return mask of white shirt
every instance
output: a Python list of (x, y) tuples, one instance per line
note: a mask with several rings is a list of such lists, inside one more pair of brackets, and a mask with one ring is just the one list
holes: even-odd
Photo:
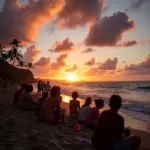
[(81, 107), (80, 111), (79, 112), (79, 121), (85, 121), (87, 117), (91, 110), (91, 107), (89, 106), (84, 106), (86, 107)]

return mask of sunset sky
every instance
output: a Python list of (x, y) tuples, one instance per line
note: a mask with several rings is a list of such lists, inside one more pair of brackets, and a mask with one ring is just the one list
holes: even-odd
[(95, 81), (124, 80), (150, 80), (150, 10), (149, 12), (150, 4), (150, 0), (19, 0), (0, 0), (1, 11), (0, 14), (0, 43), (6, 45), (13, 39), (16, 38), (20, 40), (24, 44), (23, 53), (25, 62), (32, 62), (36, 68), (33, 70), (35, 77), (55, 79), (64, 79), (73, 77), (79, 80)]

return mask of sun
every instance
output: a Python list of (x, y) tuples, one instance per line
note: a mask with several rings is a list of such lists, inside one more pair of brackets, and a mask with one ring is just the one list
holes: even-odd
[(65, 79), (68, 81), (73, 82), (78, 81), (78, 77), (76, 73), (74, 72), (70, 72), (66, 73), (66, 75)]

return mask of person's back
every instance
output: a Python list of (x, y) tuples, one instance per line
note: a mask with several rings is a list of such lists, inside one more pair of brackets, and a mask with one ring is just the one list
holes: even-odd
[(19, 101), (20, 97), (20, 96), (22, 93), (22, 91), (23, 93), (26, 87), (26, 84), (21, 84), (21, 88), (18, 90), (16, 92), (14, 96), (13, 105), (17, 105)]
[(116, 144), (116, 142), (122, 139), (122, 134), (124, 130), (124, 121), (123, 117), (119, 115), (119, 114), (114, 111), (111, 110), (107, 110), (101, 113), (98, 121), (97, 124), (94, 135), (94, 144), (97, 149), (109, 150), (110, 149)]
[(79, 108), (78, 110), (80, 103), (78, 100), (74, 99), (70, 101), (70, 113), (78, 113), (79, 112)]
[(33, 86), (32, 85), (28, 85), (25, 90), (20, 96), (19, 102), (18, 105), (21, 109), (26, 110), (32, 110), (30, 111), (34, 110), (33, 111), (37, 109), (37, 104), (31, 94), (31, 93), (33, 90)]

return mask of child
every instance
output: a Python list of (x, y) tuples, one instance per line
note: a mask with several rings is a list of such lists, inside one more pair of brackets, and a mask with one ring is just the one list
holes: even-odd
[(97, 107), (92, 108), (86, 119), (86, 124), (87, 128), (94, 129), (99, 115), (99, 110), (103, 108), (104, 106), (104, 101), (100, 99), (96, 100), (95, 101), (95, 106)]
[(77, 100), (78, 96), (78, 92), (74, 91), (73, 93), (72, 91), (72, 98), (74, 98), (70, 101), (69, 105), (70, 111), (70, 122), (71, 124), (75, 124), (78, 118), (78, 114), (80, 109), (80, 102)]

